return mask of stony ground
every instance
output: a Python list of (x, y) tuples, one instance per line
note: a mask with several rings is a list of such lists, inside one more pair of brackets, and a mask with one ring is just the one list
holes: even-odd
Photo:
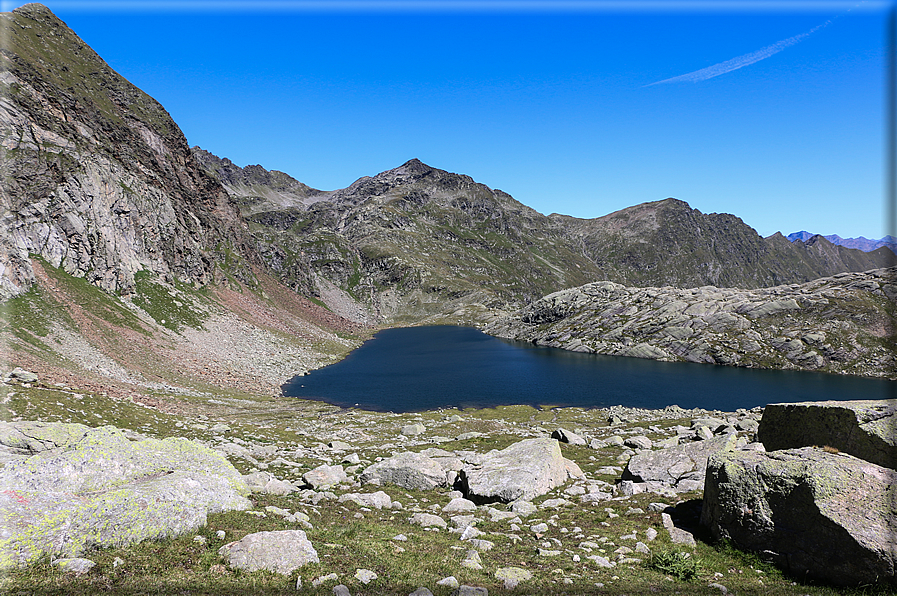
[[(83, 576), (57, 569), (47, 560), (8, 575), (7, 594), (94, 593), (295, 593), (301, 579), (301, 593), (331, 594), (335, 585), (345, 585), (352, 594), (408, 594), (422, 586), (438, 595), (453, 593), (453, 581), (505, 594), (504, 569), (517, 568), (533, 575), (509, 593), (548, 594), (694, 593), (791, 594), (834, 594), (834, 589), (802, 583), (785, 576), (759, 558), (712, 542), (698, 530), (696, 546), (675, 544), (663, 524), (663, 512), (672, 513), (678, 525), (695, 528), (701, 492), (623, 495), (613, 489), (627, 461), (638, 449), (620, 443), (637, 436), (647, 437), (658, 447), (690, 426), (692, 419), (715, 416), (730, 420), (756, 418), (757, 412), (724, 413), (672, 408), (660, 411), (568, 408), (545, 410), (517, 407), (462, 411), (450, 409), (408, 414), (374, 413), (273, 396), (164, 396), (155, 405), (39, 382), (29, 387), (9, 380), (0, 387), (0, 416), (5, 420), (71, 421), (94, 426), (110, 424), (154, 437), (181, 436), (195, 439), (226, 454), (242, 474), (266, 473), (295, 486), (288, 495), (253, 493), (253, 510), (212, 515), (206, 528), (179, 538), (89, 553), (96, 566)], [(530, 437), (545, 436), (561, 427), (583, 436), (593, 446), (562, 444), (563, 455), (579, 464), (585, 476), (535, 499), (532, 512), (496, 503), (458, 512), (447, 507), (456, 494), (447, 487), (421, 491), (359, 483), (360, 472), (371, 463), (405, 450), (468, 457)], [(217, 549), (255, 531), (303, 528), (321, 560), (288, 575), (229, 570)], [(322, 464), (343, 465), (348, 479), (332, 487), (301, 489), (303, 475)], [(381, 491), (390, 496), (390, 507), (378, 509), (351, 495), (370, 495)], [(437, 525), (427, 527), (411, 522), (415, 514), (437, 515)], [(590, 501), (590, 495), (613, 490), (611, 498)], [(473, 523), (476, 543), (461, 530)]]

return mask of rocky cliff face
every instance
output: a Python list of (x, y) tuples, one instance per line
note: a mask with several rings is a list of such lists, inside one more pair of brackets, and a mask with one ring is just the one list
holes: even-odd
[(551, 294), (486, 327), (486, 331), (496, 336), (576, 351), (674, 361), (687, 361), (762, 368), (801, 369), (893, 378), (897, 377), (894, 357), (897, 341), (893, 320), (897, 309), (897, 268), (842, 274), (809, 282), (755, 290), (718, 288), (712, 286), (690, 289), (666, 287), (631, 288), (610, 282), (597, 282)]
[[(136, 271), (147, 270), (172, 278), (204, 284), (217, 278), (216, 263), (227, 252), (252, 259), (253, 251), (241, 219), (221, 184), (197, 165), (180, 130), (162, 106), (117, 74), (58, 18), (42, 5), (30, 4), (0, 16), (0, 26), (4, 31), (0, 74), (0, 132), (4, 183), (0, 191), (0, 213), (5, 231), (0, 240), (0, 299), (24, 292), (35, 278), (28, 255), (40, 255), (49, 262), (110, 292), (131, 292)], [(237, 266), (232, 273), (245, 275)]]

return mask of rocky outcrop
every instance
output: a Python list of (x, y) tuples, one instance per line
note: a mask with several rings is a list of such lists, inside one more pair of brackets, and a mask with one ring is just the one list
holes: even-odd
[(483, 456), (479, 464), (462, 467), (459, 477), (460, 489), (468, 499), (476, 503), (497, 502), (509, 502), (517, 500), (530, 500), (564, 484), (568, 478), (583, 475), (577, 466), (563, 457), (558, 442), (550, 438), (538, 438), (520, 441), (500, 451), (491, 451)]
[(485, 327), (491, 335), (575, 351), (676, 361), (686, 361), (763, 368), (802, 369), (895, 378), (893, 311), (897, 294), (896, 268), (844, 274), (803, 283), (756, 290), (711, 287), (680, 289), (668, 287), (635, 288), (604, 281), (553, 293)]
[(758, 438), (769, 451), (810, 446), (827, 446), (881, 466), (897, 469), (897, 401), (867, 400), (848, 401), (808, 402), (789, 404), (769, 404), (765, 408), (758, 432)]
[[(29, 255), (39, 255), (49, 262), (110, 292), (130, 293), (134, 286), (134, 274), (142, 270), (202, 284), (223, 278), (215, 263), (228, 251), (251, 261), (255, 259), (244, 225), (223, 187), (195, 163), (182, 132), (161, 105), (117, 74), (56, 16), (40, 4), (29, 4), (0, 16), (0, 29), (4, 30), (0, 82), (0, 132), (4, 179), (0, 193), (0, 300), (26, 291), (35, 278)], [(236, 262), (230, 273), (245, 278), (249, 273)]]
[(94, 547), (124, 546), (147, 539), (174, 536), (203, 526), (209, 513), (250, 508), (247, 487), (234, 467), (220, 454), (195, 442), (184, 439), (144, 439), (131, 442), (122, 431), (112, 427), (88, 428), (81, 425), (31, 423), (4, 425), (0, 439), (7, 448), (20, 451), (25, 457), (7, 463), (0, 472), (0, 568), (7, 568), (33, 561), (45, 554), (72, 557)]
[(722, 451), (711, 456), (708, 464), (701, 522), (709, 528), (714, 538), (731, 540), (742, 549), (764, 552), (797, 577), (820, 580), (838, 585), (861, 585), (895, 582), (897, 565), (897, 472), (845, 454), (832, 454), (820, 448), (806, 447), (765, 453), (743, 451), (735, 452)]

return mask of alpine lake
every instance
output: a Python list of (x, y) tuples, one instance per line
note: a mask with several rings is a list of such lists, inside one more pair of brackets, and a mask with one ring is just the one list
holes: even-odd
[(749, 369), (725, 366), (587, 354), (496, 338), (471, 327), (425, 326), (383, 330), (339, 362), (292, 379), (282, 386), (284, 395), (329, 403), (342, 407), (376, 411), (411, 412), (444, 408), (482, 408), (503, 405), (529, 405), (540, 408), (565, 407), (601, 408), (617, 405), (636, 408), (659, 409), (674, 404), (684, 408), (731, 411), (774, 403), (838, 400), (897, 398), (897, 381), (801, 371)]

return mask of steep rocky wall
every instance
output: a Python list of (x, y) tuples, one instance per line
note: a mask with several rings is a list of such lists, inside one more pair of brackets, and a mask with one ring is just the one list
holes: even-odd
[[(112, 292), (130, 292), (134, 273), (142, 269), (204, 284), (216, 278), (216, 262), (226, 251), (254, 259), (241, 218), (221, 185), (196, 165), (182, 133), (161, 105), (117, 74), (58, 18), (42, 5), (31, 4), (0, 16), (0, 27), (6, 32), (0, 52), (0, 154), (4, 182), (0, 190), (0, 300), (25, 291), (34, 279), (28, 255), (37, 253), (49, 262)], [(232, 273), (247, 276), (238, 266)]]

